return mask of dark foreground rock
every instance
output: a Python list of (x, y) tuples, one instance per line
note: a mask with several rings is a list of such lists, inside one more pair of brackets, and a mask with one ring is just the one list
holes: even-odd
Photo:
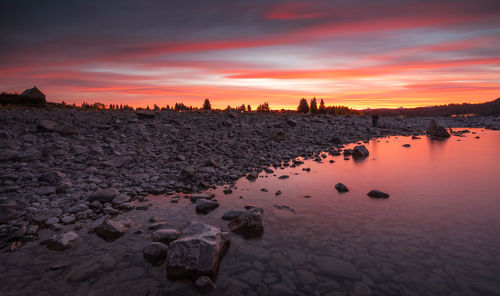
[(205, 276), (199, 276), (195, 283), (195, 287), (198, 291), (202, 293), (206, 293), (212, 291), (216, 289), (216, 286), (209, 277)]
[(378, 190), (371, 190), (371, 191), (367, 193), (367, 195), (373, 198), (389, 198), (389, 194), (383, 192)]
[(195, 280), (200, 276), (213, 276), (218, 268), (221, 259), (225, 251), (229, 246), (230, 239), (228, 233), (222, 232), (219, 228), (199, 222), (188, 222), (182, 230), (180, 238), (170, 243), (168, 247), (167, 256), (167, 277), (172, 280), (184, 278), (189, 278)]
[(214, 201), (201, 198), (196, 201), (196, 212), (199, 213), (206, 214), (212, 211), (218, 207), (219, 205), (218, 203)]
[(151, 240), (154, 242), (160, 242), (166, 244), (168, 244), (173, 241), (179, 238), (181, 234), (181, 232), (175, 229), (160, 229), (151, 234)]
[(223, 220), (230, 221), (238, 217), (244, 213), (244, 211), (235, 210), (231, 210), (226, 212), (225, 212), (222, 218)]
[(352, 156), (356, 158), (361, 158), (369, 156), (369, 152), (367, 148), (363, 145), (357, 145), (359, 146), (355, 146), (352, 153)]
[(339, 279), (355, 281), (357, 280), (361, 280), (361, 274), (351, 263), (334, 257), (324, 256), (322, 257), (318, 257), (314, 258), (314, 263), (319, 270), (325, 275), (334, 277)]

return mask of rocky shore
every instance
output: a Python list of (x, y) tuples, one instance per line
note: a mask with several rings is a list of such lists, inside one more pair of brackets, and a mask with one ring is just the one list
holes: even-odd
[[(141, 202), (146, 195), (180, 192), (200, 192), (216, 185), (230, 185), (236, 180), (245, 176), (251, 178), (271, 165), (278, 167), (298, 156), (318, 157), (321, 151), (334, 153), (342, 144), (390, 135), (421, 135), (429, 124), (431, 118), (409, 118), (383, 117), (375, 129), (368, 117), (305, 116), (292, 113), (274, 113), (270, 114), (214, 112), (177, 112), (89, 111), (55, 109), (51, 110), (0, 110), (0, 237), (3, 249), (13, 240), (35, 240), (38, 227), (47, 227), (57, 232), (66, 224), (77, 224), (83, 220), (95, 220), (105, 215), (117, 215), (123, 211), (147, 209), (147, 205)], [(499, 129), (500, 121), (495, 117), (469, 117), (465, 118), (435, 118), (439, 124), (446, 127), (482, 127)]]

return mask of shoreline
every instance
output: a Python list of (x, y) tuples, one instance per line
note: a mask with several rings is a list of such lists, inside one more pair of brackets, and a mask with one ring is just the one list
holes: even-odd
[[(330, 152), (346, 144), (380, 137), (422, 135), (432, 118), (445, 127), (481, 127), (500, 128), (500, 117), (437, 118), (429, 117), (402, 118), (398, 117), (382, 117), (377, 128), (371, 127), (371, 118), (366, 116), (345, 116), (316, 115), (209, 112), (159, 112), (144, 116), (132, 111), (110, 111), (102, 112), (54, 109), (49, 110), (0, 110), (2, 126), (0, 130), (1, 145), (0, 170), (1, 187), (0, 194), (0, 239), (2, 250), (10, 244), (12, 236), (21, 229), (36, 225), (58, 231), (65, 225), (95, 220), (106, 214), (119, 214), (134, 208), (145, 207), (141, 203), (148, 194), (165, 194), (199, 192), (218, 186), (229, 185), (253, 172), (259, 172), (270, 166), (281, 167), (284, 162), (299, 156), (313, 157), (321, 152)], [(92, 194), (106, 188), (113, 188), (126, 197), (122, 203), (91, 201)], [(31, 234), (24, 233), (17, 239), (28, 240), (37, 238), (36, 231)]]

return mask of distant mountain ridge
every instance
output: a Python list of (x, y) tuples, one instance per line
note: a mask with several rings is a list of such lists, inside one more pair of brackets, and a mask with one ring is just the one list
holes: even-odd
[(456, 104), (411, 108), (407, 108), (389, 109), (385, 108), (360, 110), (363, 114), (368, 115), (376, 114), (380, 116), (464, 116), (468, 115), (491, 116), (500, 116), (500, 98), (495, 99), (497, 100), (483, 103), (472, 104), (468, 103)]

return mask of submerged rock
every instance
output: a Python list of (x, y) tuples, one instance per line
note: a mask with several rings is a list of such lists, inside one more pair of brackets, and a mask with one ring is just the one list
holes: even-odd
[(334, 257), (324, 256), (322, 257), (314, 257), (314, 263), (319, 270), (324, 274), (328, 276), (332, 276), (339, 279), (355, 281), (361, 280), (361, 274), (351, 263)]
[(371, 191), (367, 193), (367, 195), (373, 198), (388, 198), (389, 196), (389, 194), (383, 192), (378, 190), (371, 190)]
[(228, 225), (229, 228), (232, 232), (243, 235), (246, 238), (250, 238), (260, 236), (263, 234), (264, 230), (263, 212), (256, 209), (250, 209), (249, 211), (245, 212), (241, 215), (231, 221)]
[(70, 248), (76, 243), (80, 241), (81, 241), (81, 239), (78, 235), (78, 234), (73, 231), (71, 231), (64, 233), (54, 234), (51, 238), (47, 243), (47, 248), (51, 249), (52, 250), (65, 250)]
[(143, 257), (149, 262), (153, 264), (157, 264), (161, 262), (166, 259), (167, 251), (168, 247), (166, 244), (159, 242), (152, 242), (147, 245), (143, 250)]
[(426, 133), (428, 136), (436, 138), (446, 138), (450, 137), (450, 135), (447, 130), (443, 127), (439, 126), (435, 120), (431, 120), (431, 121), (428, 128), (427, 127)]
[(335, 188), (338, 192), (342, 193), (344, 192), (348, 192), (349, 190), (345, 185), (341, 183), (337, 183), (335, 186)]
[(210, 276), (214, 276), (224, 252), (229, 246), (230, 239), (228, 233), (222, 232), (219, 228), (199, 222), (188, 222), (182, 230), (180, 238), (170, 243), (168, 247), (167, 256), (167, 277), (172, 280), (184, 278), (190, 278), (194, 280), (203, 275)]

